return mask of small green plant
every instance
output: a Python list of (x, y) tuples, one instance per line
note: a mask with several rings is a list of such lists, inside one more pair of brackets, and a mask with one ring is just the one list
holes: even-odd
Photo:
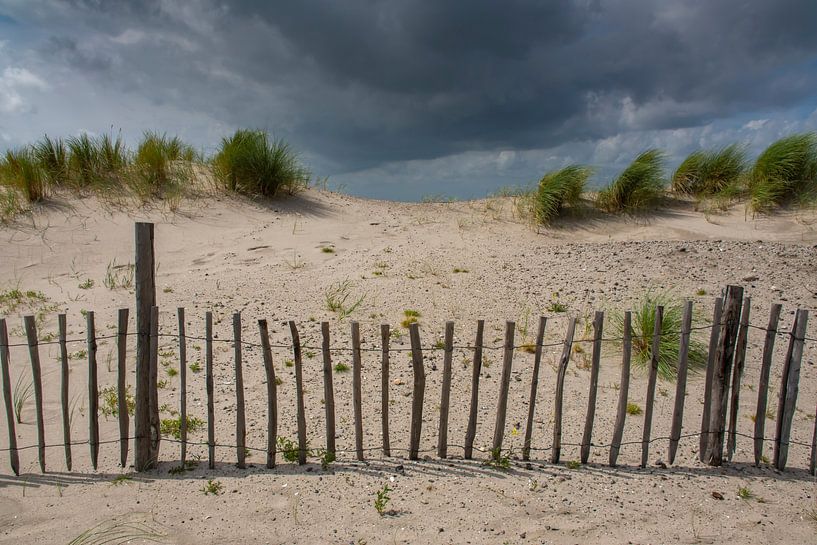
[(20, 375), (15, 384), (13, 391), (13, 403), (14, 411), (17, 423), (22, 423), (22, 411), (26, 404), (33, 394), (33, 382), (29, 380), (26, 384), (22, 375)]
[(291, 359), (286, 359), (284, 362), (285, 367), (290, 368), (294, 366), (294, 361)]
[(407, 328), (414, 323), (418, 323), (421, 314), (419, 311), (411, 309), (407, 309), (403, 311), (404, 318), (401, 322), (401, 327)]
[(485, 461), (484, 465), (485, 465), (505, 470), (510, 469), (511, 451), (503, 452), (500, 447), (491, 449), (489, 458)]
[[(118, 416), (118, 403), (119, 401), (118, 390), (116, 386), (109, 386), (99, 390), (99, 398), (100, 400), (99, 409), (101, 413), (105, 418)], [(131, 391), (130, 385), (126, 385), (125, 398), (128, 416), (133, 416), (135, 411), (135, 399)]]
[(336, 459), (336, 455), (332, 452), (324, 449), (318, 449), (317, 454), (320, 460), (321, 467), (323, 471), (328, 471), (330, 468), (332, 463), (334, 463)]
[(198, 460), (187, 460), (182, 464), (171, 468), (168, 473), (172, 475), (177, 475), (182, 474), (186, 472), (192, 471), (198, 466), (199, 462)]
[(121, 474), (114, 478), (111, 482), (111, 486), (118, 486), (128, 484), (133, 481), (133, 476), (128, 474)]
[(167, 375), (170, 377), (174, 377), (178, 375), (179, 371), (174, 367), (168, 367), (166, 370)]
[(744, 500), (748, 500), (753, 498), (754, 496), (750, 489), (747, 487), (740, 487), (738, 490), (738, 497)]
[(335, 372), (342, 373), (348, 372), (350, 369), (349, 365), (340, 362), (336, 364), (335, 364), (334, 368)]
[(566, 467), (571, 470), (576, 470), (581, 468), (581, 462), (577, 460), (571, 460), (566, 462)]
[(321, 252), (324, 253), (331, 254), (335, 253), (335, 249), (332, 247), (327, 247), (329, 246), (325, 247), (321, 247)]
[(657, 202), (663, 193), (665, 182), (663, 178), (663, 171), (664, 155), (660, 150), (650, 149), (639, 155), (613, 182), (610, 186), (598, 193), (595, 204), (602, 210), (612, 213), (632, 213), (647, 209)]
[(202, 369), (201, 364), (199, 361), (195, 361), (189, 365), (189, 368), (191, 372), (195, 373), (199, 373)]
[(707, 293), (706, 289), (700, 288), (697, 290), (696, 291), (696, 296), (705, 296)]
[(286, 437), (278, 436), (276, 440), (278, 451), (281, 452), (285, 460), (289, 462), (296, 462), (298, 459), (298, 445), (292, 440)]
[(206, 495), (218, 495), (223, 491), (223, 486), (221, 482), (213, 479), (208, 479), (207, 483), (203, 486), (201, 490)]
[(552, 300), (549, 304), (547, 308), (549, 312), (559, 313), (563, 313), (567, 312), (568, 308), (567, 304), (561, 302), (557, 300)]
[(350, 300), (353, 283), (348, 279), (331, 285), (326, 290), (324, 294), (326, 305), (329, 310), (338, 314), (341, 320), (352, 314), (363, 302), (365, 298), (365, 294), (356, 299)]
[(275, 381), (276, 385), (279, 386), (283, 384), (283, 381), (281, 377), (280, 376), (276, 376)]
[(387, 506), (390, 500), (389, 492), (393, 490), (386, 484), (376, 493), (376, 497), (374, 501), (374, 506), (377, 512), (381, 517), (385, 515)]
[(105, 278), (103, 280), (103, 285), (109, 289), (114, 290), (120, 288), (125, 289), (129, 289), (133, 286), (135, 267), (133, 264), (129, 263), (118, 265), (115, 258), (107, 265)]
[[(181, 416), (177, 417), (168, 419), (162, 419), (160, 422), (160, 431), (161, 435), (173, 436), (176, 440), (181, 438)], [(194, 433), (200, 430), (204, 427), (205, 423), (201, 418), (187, 416), (187, 429), (188, 433)]]
[(636, 403), (628, 402), (627, 405), (626, 410), (627, 414), (632, 415), (641, 415), (642, 413), (642, 408), (637, 404)]
[(90, 278), (87, 278), (86, 280), (81, 283), (77, 286), (81, 289), (86, 290), (93, 288), (95, 284), (94, 280)]

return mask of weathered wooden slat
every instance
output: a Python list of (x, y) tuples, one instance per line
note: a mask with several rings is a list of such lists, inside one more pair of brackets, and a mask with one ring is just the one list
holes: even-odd
[(137, 343), (136, 354), (135, 405), (135, 467), (139, 471), (151, 468), (152, 453), (151, 448), (151, 417), (150, 390), (156, 388), (156, 384), (151, 382), (150, 361), (150, 327), (152, 307), (156, 304), (155, 284), (154, 227), (152, 223), (137, 222), (135, 226), (135, 282)]
[(780, 472), (786, 468), (792, 423), (794, 417), (799, 388), (799, 381), (802, 357), (804, 348), (804, 341), (808, 319), (808, 310), (798, 308), (794, 322), (786, 364), (788, 371), (785, 375), (785, 383), (781, 385), (780, 395), (782, 403), (782, 410), (778, 415), (777, 433), (775, 442), (774, 465)]
[(540, 316), (535, 348), (534, 363), (532, 374), (527, 421), (522, 452), (522, 457), (523, 461), (530, 461), (530, 455), (532, 436), (532, 431), (534, 424), (535, 406), (538, 389), (539, 374), (542, 356), (544, 335), (547, 321), (546, 316)]
[(266, 467), (271, 469), (275, 467), (276, 463), (277, 437), (277, 385), (269, 338), (267, 321), (261, 318), (258, 322), (266, 378), (267, 390), (267, 452)]
[(158, 463), (159, 450), (161, 439), (161, 428), (158, 407), (158, 355), (159, 333), (159, 308), (155, 305), (151, 310), (150, 339), (150, 393), (149, 397), (150, 409), (150, 431), (151, 435), (150, 446), (150, 453), (151, 455), (149, 464), (151, 468), (155, 468)]
[(729, 427), (727, 443), (727, 460), (731, 461), (736, 447), (738, 415), (739, 408), (740, 386), (744, 371), (746, 352), (748, 340), (748, 333), (751, 303), (751, 297), (744, 298), (734, 359), (731, 390), (731, 396), (729, 408)]
[(658, 305), (655, 310), (655, 317), (653, 335), (651, 349), (651, 353), (648, 386), (646, 397), (646, 405), (644, 415), (644, 424), (642, 432), (642, 453), (640, 466), (643, 468), (647, 466), (651, 433), (652, 418), (654, 409), (655, 393), (660, 353), (660, 343), (662, 334), (663, 322), (663, 316), (664, 306)]
[(499, 459), (503, 442), (506, 420), (507, 406), (514, 347), (515, 322), (507, 320), (506, 324), (502, 374), (501, 379), (493, 441), (492, 446), (492, 455), (495, 459)]
[(759, 467), (763, 454), (765, 427), (770, 373), (773, 357), (775, 341), (777, 336), (779, 319), (782, 308), (781, 304), (777, 303), (772, 305), (765, 338), (758, 388), (758, 397), (755, 417), (754, 440), (754, 451), (755, 465)]
[(95, 319), (93, 311), (88, 311), (86, 315), (87, 336), (88, 372), (89, 423), (89, 442), (92, 466), (95, 471), (98, 465), (99, 443), (99, 430), (98, 411), (99, 393), (98, 388), (97, 345), (95, 331)]
[(298, 445), (298, 464), (302, 465), (306, 463), (307, 449), (306, 424), (304, 401), (302, 370), (302, 353), (299, 335), (295, 321), (289, 321), (289, 325), (292, 339), (294, 360), (295, 365), (297, 421)]
[(419, 327), (417, 323), (412, 323), (409, 327), (412, 355), (413, 382), (412, 403), (412, 414), (410, 432), (410, 437), (409, 460), (418, 460), (422, 428), (422, 415), (426, 380), (419, 331)]
[(624, 315), (623, 328), (622, 357), (621, 376), (619, 390), (619, 397), (616, 417), (609, 455), (609, 466), (616, 466), (617, 460), (620, 450), (627, 411), (632, 347), (632, 338), (631, 311), (626, 311)]
[(180, 306), (177, 310), (179, 342), (179, 361), (180, 397), (179, 401), (180, 413), (180, 457), (182, 466), (186, 463), (187, 441), (187, 364), (186, 341), (185, 309)]
[(323, 370), (324, 388), (324, 400), (326, 424), (326, 451), (330, 453), (334, 457), (336, 453), (336, 444), (335, 439), (336, 435), (335, 414), (334, 389), (333, 382), (333, 371), (330, 347), (330, 333), (329, 322), (322, 322), (321, 327), (322, 337)]
[(214, 401), (213, 353), (213, 316), (211, 311), (207, 311), (205, 315), (205, 361), (206, 385), (208, 424), (208, 465), (209, 469), (215, 469), (215, 424)]
[(381, 345), (382, 349), (381, 366), (381, 410), (382, 432), (382, 451), (384, 456), (391, 456), (389, 430), (389, 400), (390, 360), (389, 354), (390, 336), (390, 328), (389, 324), (381, 324)]
[(699, 458), (701, 462), (705, 462), (707, 454), (710, 437), (709, 423), (711, 410), (711, 393), (717, 348), (719, 341), (720, 326), (723, 310), (723, 298), (720, 297), (715, 300), (713, 313), (713, 317), (707, 355), (707, 362), (704, 391), (704, 403), (702, 412), (701, 429), (701, 433), (699, 439)]
[(364, 461), (363, 440), (363, 425), (362, 402), (362, 365), (359, 323), (356, 321), (351, 321), (351, 327), (353, 366), (353, 400), (355, 424), (355, 436), (356, 456), (357, 460)]
[(575, 331), (576, 321), (576, 317), (570, 319), (564, 343), (563, 352), (560, 361), (557, 373), (557, 380), (554, 404), (554, 420), (553, 441), (551, 459), (551, 463), (555, 464), (559, 462), (561, 454), (562, 424), (564, 384), (567, 367), (570, 359)]
[[(10, 381), (9, 346), (7, 327), (5, 318), (0, 318), (0, 366), (2, 373), (4, 405), (5, 403), (7, 425), (10, 465), (15, 475), (19, 475), (19, 457), (17, 447), (15, 420)], [(70, 464), (70, 453), (67, 459), (67, 463)]]
[(469, 418), (466, 432), (464, 450), (464, 459), (472, 459), (473, 445), (475, 440), (478, 411), (479, 385), (482, 362), (482, 351), (484, 327), (484, 320), (478, 320), (477, 327), (473, 360), (472, 365), (472, 375), (471, 394), (469, 414)]
[(815, 422), (813, 434), (812, 439), (810, 461), (809, 470), (810, 474), (814, 476), (817, 472), (817, 409), (815, 409)]
[(594, 423), (598, 385), (598, 380), (600, 369), (600, 361), (604, 314), (602, 311), (596, 311), (593, 324), (594, 332), (589, 391), (587, 409), (580, 456), (580, 460), (582, 464), (586, 464), (589, 458), (592, 441), (592, 434)]
[(692, 315), (692, 301), (686, 301), (684, 305), (679, 351), (679, 356), (677, 372), (675, 400), (670, 437), (668, 456), (668, 462), (670, 465), (674, 463), (682, 429), (686, 391), (686, 387), (688, 372), (688, 357), (691, 333)]
[(58, 315), (59, 345), (61, 369), (61, 407), (64, 450), (67, 471), (72, 471), (71, 429), (71, 418), (69, 406), (69, 373), (67, 343), (67, 319), (66, 314), (62, 313)]
[(35, 403), (38, 444), (38, 456), (41, 472), (46, 473), (45, 444), (43, 403), (42, 381), (35, 316), (24, 316), (24, 324), (26, 337), (28, 342), (32, 373)]
[(448, 321), (445, 326), (444, 347), (443, 378), (442, 383), (440, 409), (439, 429), (438, 436), (438, 457), (443, 458), (447, 458), (448, 427), (450, 394), (452, 375), (453, 344), (454, 328), (454, 321)]
[(120, 463), (121, 467), (126, 467), (129, 444), (129, 417), (127, 399), (127, 387), (126, 380), (127, 376), (126, 367), (127, 341), (129, 310), (128, 308), (120, 308), (118, 312), (117, 341), (117, 383), (118, 401), (117, 406), (120, 437)]
[(719, 336), (719, 340), (713, 373), (712, 388), (710, 394), (711, 402), (709, 432), (711, 440), (708, 445), (707, 464), (719, 467), (722, 463), (726, 428), (726, 418), (730, 377), (733, 363), (743, 296), (743, 287), (730, 285), (728, 287)]
[(240, 470), (246, 468), (246, 431), (245, 408), (243, 377), (243, 367), (241, 329), (241, 313), (236, 311), (233, 315), (234, 360), (235, 368), (236, 419), (236, 446), (237, 466)]

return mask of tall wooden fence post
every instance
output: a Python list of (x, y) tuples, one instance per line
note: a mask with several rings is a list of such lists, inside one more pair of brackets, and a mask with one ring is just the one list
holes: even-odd
[(356, 458), (359, 462), (364, 460), (363, 433), (362, 392), (362, 359), (360, 341), (360, 335), (359, 322), (352, 320), (351, 325), (353, 368), (353, 399), (355, 426), (355, 442)]
[(570, 318), (557, 373), (557, 379), (554, 403), (554, 423), (551, 462), (555, 464), (559, 462), (561, 454), (562, 422), (564, 383), (568, 364), (571, 356), (576, 324), (576, 318)]
[[(44, 474), (46, 470), (45, 453), (45, 442), (44, 427), (43, 398), (41, 372), (35, 316), (24, 316), (25, 332), (28, 342), (31, 363), (35, 402), (37, 425), (38, 447), (38, 456), (41, 470)], [(92, 449), (93, 447), (93, 437), (92, 439)]]
[(707, 393), (710, 398), (709, 439), (706, 458), (709, 465), (718, 466), (722, 465), (729, 387), (729, 383), (734, 357), (743, 296), (743, 288), (739, 286), (728, 285), (723, 315), (720, 326), (719, 340), (712, 377), (711, 391)]
[(181, 465), (184, 466), (186, 461), (187, 443), (187, 377), (186, 379), (187, 368), (186, 333), (185, 310), (182, 306), (177, 308), (179, 340), (179, 369), (180, 391), (179, 407), (180, 431), (180, 451)]
[(484, 326), (484, 320), (478, 320), (472, 366), (472, 380), (469, 416), (465, 439), (464, 454), (464, 459), (472, 459), (473, 445), (475, 440), (478, 411), (479, 385), (482, 362), (482, 350)]
[(754, 453), (755, 465), (759, 466), (763, 453), (766, 413), (767, 413), (768, 387), (775, 342), (777, 335), (779, 319), (782, 308), (781, 304), (777, 303), (772, 305), (764, 344), (758, 389), (758, 397), (755, 418), (754, 443)]
[(410, 432), (410, 439), (409, 460), (418, 460), (422, 426), (422, 415), (426, 380), (419, 331), (419, 327), (417, 323), (412, 323), (409, 328), (412, 353), (413, 382), (412, 403), (412, 412)]
[(69, 472), (72, 468), (72, 460), (70, 420), (71, 421), (69, 406), (69, 373), (67, 343), (67, 319), (66, 314), (62, 313), (58, 315), (59, 340), (61, 369), (61, 400), (64, 448), (66, 467)]
[(598, 380), (600, 369), (600, 361), (604, 314), (602, 311), (596, 311), (594, 318), (594, 333), (590, 382), (588, 400), (588, 405), (581, 448), (580, 458), (581, 464), (586, 464), (589, 458), (592, 442), (592, 434), (594, 423), (598, 385)]
[(151, 443), (152, 436), (151, 423), (153, 419), (151, 414), (150, 393), (151, 388), (156, 388), (156, 384), (151, 384), (151, 345), (150, 330), (152, 309), (156, 303), (154, 243), (154, 227), (152, 223), (137, 222), (135, 226), (135, 281), (137, 348), (136, 352), (135, 463), (137, 471), (150, 469), (155, 459)]
[(680, 341), (677, 373), (675, 401), (670, 437), (668, 456), (668, 462), (670, 465), (674, 463), (678, 445), (681, 435), (685, 401), (688, 370), (688, 356), (691, 333), (692, 315), (692, 301), (685, 301), (682, 319), (682, 327)]
[(525, 462), (530, 460), (530, 455), (533, 425), (534, 425), (535, 406), (538, 389), (538, 380), (543, 348), (543, 344), (544, 336), (547, 320), (546, 316), (540, 316), (535, 349), (534, 364), (532, 374), (527, 421), (522, 452), (522, 458)]
[(390, 359), (389, 353), (390, 335), (390, 328), (389, 324), (381, 324), (381, 346), (382, 350), (381, 367), (381, 408), (382, 430), (382, 451), (384, 456), (391, 456), (390, 445), (389, 420), (389, 399)]
[(298, 464), (302, 465), (306, 463), (307, 448), (306, 425), (302, 371), (302, 355), (300, 339), (295, 321), (288, 321), (292, 339), (295, 370), (296, 386), (296, 412), (298, 440)]
[(321, 322), (323, 369), (325, 417), (326, 421), (326, 451), (330, 454), (330, 458), (334, 459), (336, 455), (336, 435), (333, 372), (330, 344), (330, 327), (329, 322)]
[(500, 385), (499, 399), (497, 405), (497, 412), (491, 453), (493, 458), (498, 461), (501, 456), (501, 450), (503, 442), (506, 420), (507, 406), (514, 347), (514, 342), (515, 322), (511, 321), (506, 321), (504, 353), (503, 358), (503, 367)]
[(654, 402), (657, 377), (660, 354), (660, 343), (662, 335), (663, 323), (663, 316), (664, 306), (658, 305), (655, 310), (655, 317), (651, 350), (650, 368), (649, 373), (645, 412), (644, 415), (644, 424), (642, 432), (642, 454), (640, 467), (645, 468), (648, 460)]
[(259, 319), (258, 324), (263, 356), (267, 387), (268, 404), (267, 413), (268, 418), (267, 435), (267, 456), (266, 467), (271, 469), (275, 467), (276, 462), (277, 418), (277, 390), (276, 377), (274, 369), (270, 344), (269, 339), (267, 321), (264, 319)]
[(617, 412), (609, 454), (609, 466), (616, 466), (617, 460), (620, 450), (627, 411), (632, 347), (631, 311), (626, 311), (624, 315), (623, 330), (622, 360), (621, 375)]
[(207, 311), (205, 315), (205, 363), (206, 383), (208, 442), (208, 469), (215, 469), (215, 427), (214, 394), (213, 359), (213, 316), (211, 311)]
[(711, 408), (711, 401), (710, 392), (712, 387), (712, 383), (715, 364), (715, 358), (719, 339), (720, 323), (723, 310), (723, 298), (721, 297), (715, 299), (712, 323), (708, 348), (704, 392), (704, 402), (701, 420), (701, 433), (699, 439), (699, 458), (701, 462), (705, 462), (710, 438), (709, 424)]
[(126, 468), (129, 443), (129, 416), (127, 402), (126, 369), (127, 343), (127, 338), (129, 311), (129, 308), (121, 308), (118, 312), (117, 345), (117, 370), (118, 414), (120, 437), (120, 465)]
[(735, 352), (732, 379), (731, 394), (729, 409), (729, 423), (727, 445), (727, 460), (731, 461), (736, 448), (740, 387), (745, 365), (745, 361), (748, 338), (748, 332), (750, 315), (751, 301), (750, 297), (744, 298)]
[(237, 467), (240, 469), (246, 469), (246, 432), (245, 409), (243, 378), (241, 327), (241, 313), (233, 313), (234, 355), (235, 375), (236, 415), (236, 445)]
[[(0, 318), (0, 368), (2, 369), (3, 393), (6, 414), (9, 448), (10, 465), (15, 475), (19, 475), (19, 458), (17, 449), (15, 420), (10, 380), (9, 357), (9, 343), (6, 323), (5, 318)], [(68, 458), (68, 463), (70, 466), (70, 458)]]
[(99, 425), (98, 414), (99, 394), (98, 387), (97, 346), (95, 330), (95, 317), (93, 311), (88, 311), (86, 316), (87, 334), (88, 376), (89, 426), (89, 440), (91, 461), (93, 469), (96, 470), (98, 465), (99, 443)]
[(447, 457), (448, 428), (450, 395), (452, 375), (453, 341), (454, 333), (454, 321), (447, 321), (445, 327), (443, 376), (441, 396), (438, 441), (438, 457), (443, 458)]
[(774, 464), (778, 470), (783, 471), (786, 467), (791, 428), (795, 412), (798, 394), (801, 363), (808, 318), (808, 310), (798, 309), (796, 313), (786, 360), (781, 384), (775, 441)]

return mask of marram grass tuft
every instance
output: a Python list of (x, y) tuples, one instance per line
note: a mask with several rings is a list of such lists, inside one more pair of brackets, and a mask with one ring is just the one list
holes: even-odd
[(785, 204), (810, 201), (817, 197), (817, 133), (803, 133), (784, 137), (771, 144), (757, 159), (752, 170), (749, 182), (750, 206), (756, 212), (768, 212), (774, 208)]
[(663, 194), (665, 183), (663, 176), (664, 153), (657, 149), (650, 149), (641, 154), (614, 180), (612, 184), (598, 194), (596, 200), (596, 206), (604, 211), (612, 213), (630, 213), (642, 211), (657, 203)]
[(551, 222), (563, 213), (565, 207), (575, 207), (579, 202), (588, 178), (592, 173), (592, 168), (578, 165), (570, 165), (560, 170), (548, 173), (539, 182), (535, 197), (536, 220), (540, 223), (546, 224)]

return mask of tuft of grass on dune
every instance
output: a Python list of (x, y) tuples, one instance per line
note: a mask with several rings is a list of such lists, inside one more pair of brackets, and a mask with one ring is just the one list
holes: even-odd
[(725, 194), (733, 194), (737, 192), (747, 165), (745, 148), (737, 143), (715, 150), (699, 150), (692, 153), (682, 162), (673, 174), (671, 183), (673, 191), (694, 196), (711, 196)]
[(781, 138), (766, 148), (756, 160), (749, 178), (750, 207), (756, 212), (768, 212), (777, 207), (788, 204), (806, 202), (817, 198), (817, 133), (802, 133)]
[(133, 175), (129, 177), (130, 186), (143, 202), (153, 197), (160, 196), (167, 193), (176, 194), (185, 183), (190, 181), (194, 175), (190, 164), (196, 155), (192, 147), (181, 141), (178, 137), (168, 138), (166, 135), (148, 131), (143, 136), (133, 160)]
[(62, 186), (67, 185), (69, 178), (68, 152), (64, 141), (60, 138), (51, 139), (47, 134), (41, 140), (32, 145), (34, 154), (46, 178), (48, 184), (52, 186)]
[(663, 194), (665, 185), (665, 181), (663, 175), (664, 153), (657, 149), (651, 149), (642, 153), (614, 180), (612, 184), (598, 194), (595, 203), (597, 207), (604, 211), (612, 213), (632, 213), (642, 211), (651, 207), (659, 201)]
[(5, 154), (2, 164), (2, 175), (4, 184), (21, 192), (29, 203), (42, 201), (45, 197), (47, 192), (47, 184), (46, 177), (31, 146), (8, 151)]
[[(650, 290), (644, 294), (636, 304), (632, 312), (632, 351), (634, 364), (643, 370), (648, 368), (652, 355), (652, 344), (655, 327), (655, 316), (658, 305), (664, 307), (659, 348), (658, 374), (662, 379), (673, 381), (677, 378), (677, 370), (679, 359), (680, 341), (684, 301), (667, 292), (657, 292)], [(688, 354), (688, 369), (691, 374), (705, 367), (707, 346), (694, 338), (690, 338)], [(623, 313), (613, 313), (611, 320), (619, 338), (623, 332)]]
[(566, 207), (574, 207), (579, 203), (586, 183), (593, 170), (589, 167), (577, 165), (570, 165), (560, 170), (548, 173), (540, 180), (535, 196), (535, 206), (536, 218), (539, 223), (548, 224), (561, 215)]
[(223, 138), (220, 148), (212, 161), (213, 172), (217, 180), (228, 190), (254, 195), (274, 196), (282, 190), (293, 193), (305, 188), (309, 184), (310, 172), (301, 165), (295, 152), (282, 140), (270, 140), (266, 132), (255, 130), (238, 130), (232, 136)]

